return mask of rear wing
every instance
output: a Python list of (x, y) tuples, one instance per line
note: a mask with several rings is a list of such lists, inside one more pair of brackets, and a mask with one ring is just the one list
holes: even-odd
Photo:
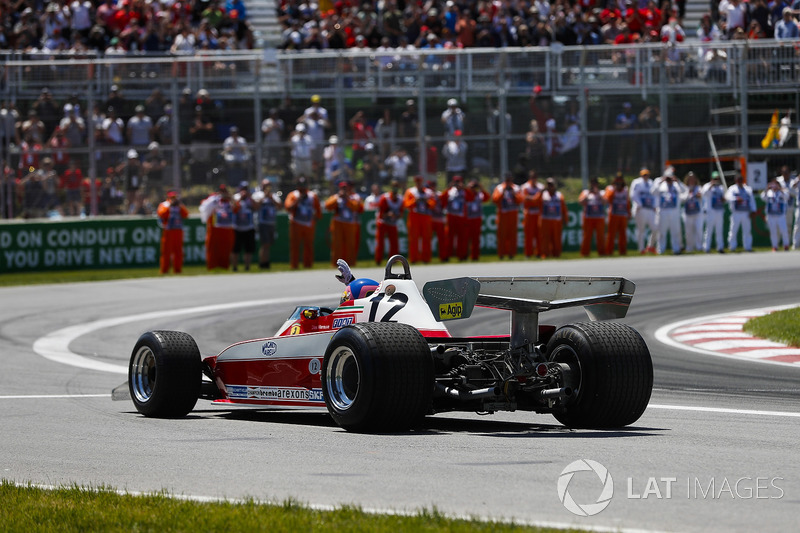
[(524, 277), (465, 277), (429, 282), (424, 285), (422, 292), (427, 303), (437, 321), (445, 321), (470, 317), (474, 305), (509, 310), (515, 313), (536, 315), (549, 310), (582, 305), (591, 320), (607, 320), (625, 317), (635, 290), (635, 284), (629, 280), (619, 277), (543, 276)]

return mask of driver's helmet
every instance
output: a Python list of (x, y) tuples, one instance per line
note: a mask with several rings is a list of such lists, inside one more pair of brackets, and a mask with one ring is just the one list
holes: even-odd
[(378, 288), (379, 284), (378, 282), (368, 278), (359, 278), (352, 281), (346, 288), (341, 297), (340, 304), (348, 301), (366, 297), (370, 295)]

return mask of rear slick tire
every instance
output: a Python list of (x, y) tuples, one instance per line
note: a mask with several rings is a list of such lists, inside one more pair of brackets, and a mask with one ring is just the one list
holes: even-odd
[(357, 324), (340, 329), (332, 337), (324, 357), (321, 372), (322, 389), (328, 411), (337, 424), (348, 431), (361, 432), (394, 432), (407, 430), (419, 423), (430, 410), (434, 386), (434, 373), (433, 360), (427, 342), (414, 327), (400, 323), (369, 322)]
[(185, 333), (173, 331), (153, 331), (142, 334), (134, 348), (130, 360), (128, 378), (130, 394), (137, 411), (146, 416), (160, 418), (180, 418), (189, 413), (195, 405), (200, 394), (202, 379), (202, 368), (199, 350), (193, 338)]
[(572, 368), (567, 385), (574, 389), (574, 395), (567, 399), (564, 406), (553, 413), (556, 419), (568, 427), (581, 428), (620, 428), (636, 422), (646, 409), (651, 395), (653, 383), (653, 371), (651, 357), (645, 342), (636, 330), (624, 324), (609, 322), (590, 322), (568, 325), (558, 329), (547, 344), (548, 360), (567, 364)]

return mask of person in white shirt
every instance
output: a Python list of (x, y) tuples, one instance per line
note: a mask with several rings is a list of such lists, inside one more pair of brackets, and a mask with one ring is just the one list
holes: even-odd
[(697, 176), (691, 171), (684, 177), (684, 191), (682, 197), (683, 208), (682, 211), (682, 216), (685, 232), (685, 248), (687, 252), (703, 251), (703, 228), (702, 197), (701, 189)]
[(769, 229), (772, 248), (773, 251), (777, 251), (779, 245), (778, 242), (780, 236), (784, 250), (789, 250), (789, 237), (785, 214), (787, 210), (789, 193), (776, 179), (772, 179), (765, 190), (760, 195), (765, 204), (766, 221)]
[[(644, 167), (640, 172), (640, 176), (632, 181), (630, 188), (630, 197), (632, 204), (632, 210), (636, 225), (636, 233), (639, 252), (643, 254), (648, 251), (655, 252), (654, 243), (657, 230), (655, 212), (655, 200), (651, 191), (653, 183), (650, 177), (650, 171)], [(647, 246), (645, 242), (646, 232), (649, 227), (650, 235)]]
[(748, 186), (744, 184), (744, 177), (737, 172), (735, 184), (728, 188), (725, 197), (731, 208), (731, 219), (728, 240), (728, 246), (731, 251), (737, 249), (738, 233), (741, 228), (743, 248), (747, 251), (752, 253), (752, 227), (751, 218), (752, 214), (756, 212), (756, 205), (752, 189)]
[(682, 183), (676, 180), (673, 167), (668, 167), (665, 171), (660, 182), (654, 185), (651, 191), (655, 200), (656, 214), (656, 223), (659, 233), (657, 253), (662, 255), (665, 251), (667, 242), (667, 235), (669, 234), (673, 255), (679, 255), (683, 247), (681, 231), (681, 197), (684, 192)]
[(701, 189), (701, 193), (703, 200), (703, 210), (705, 217), (704, 250), (707, 254), (710, 250), (711, 246), (712, 237), (716, 239), (715, 243), (718, 253), (724, 253), (723, 232), (723, 226), (726, 200), (725, 197), (726, 189), (721, 185), (719, 173), (713, 170), (709, 183), (706, 183)]
[(297, 124), (296, 129), (290, 141), (291, 145), (291, 167), (292, 171), (296, 177), (303, 176), (309, 176), (313, 174), (312, 167), (312, 153), (314, 142), (310, 136), (306, 132), (306, 128), (304, 124)]
[(243, 181), (248, 181), (248, 164), (251, 156), (249, 147), (244, 137), (239, 134), (238, 127), (234, 126), (230, 128), (230, 135), (223, 142), (223, 156), (226, 166), (228, 182), (230, 186), (234, 186)]
[(263, 139), (265, 152), (265, 163), (268, 168), (275, 169), (279, 169), (283, 163), (283, 149), (282, 144), (285, 127), (285, 122), (280, 118), (276, 107), (269, 110), (269, 116), (262, 122), (261, 129), (263, 135)]
[(145, 107), (142, 105), (137, 105), (135, 109), (135, 114), (128, 121), (126, 127), (126, 132), (129, 144), (138, 149), (144, 149), (153, 139), (153, 123), (151, 118), (145, 114)]

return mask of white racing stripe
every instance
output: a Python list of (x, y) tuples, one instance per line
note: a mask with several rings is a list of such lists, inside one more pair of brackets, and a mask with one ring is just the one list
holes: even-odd
[(755, 410), (709, 407), (653, 404), (649, 404), (648, 408), (667, 410), (686, 411), (731, 414), (738, 414), (762, 416), (783, 417), (800, 418), (800, 413), (794, 412)]
[[(76, 367), (105, 372), (120, 374), (127, 374), (128, 370), (126, 365), (118, 365), (95, 360), (72, 352), (69, 348), (69, 344), (79, 337), (98, 330), (138, 321), (173, 317), (179, 315), (206, 313), (215, 312), (246, 307), (264, 306), (297, 302), (301, 297), (292, 296), (279, 298), (229, 303), (159, 311), (100, 320), (68, 327), (52, 332), (36, 340), (33, 345), (33, 349), (36, 353), (49, 360)], [(341, 292), (330, 295), (315, 295), (313, 299), (335, 299), (341, 297)]]

